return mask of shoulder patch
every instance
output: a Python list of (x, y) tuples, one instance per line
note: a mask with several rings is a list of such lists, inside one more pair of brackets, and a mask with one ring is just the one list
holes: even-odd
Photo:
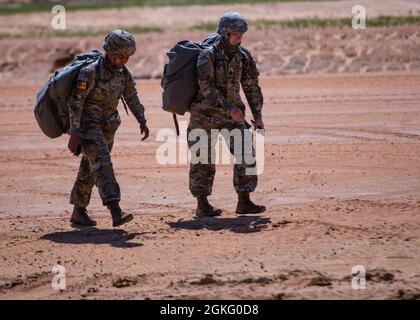
[(84, 90), (88, 89), (87, 88), (87, 82), (85, 81), (77, 81), (77, 89)]

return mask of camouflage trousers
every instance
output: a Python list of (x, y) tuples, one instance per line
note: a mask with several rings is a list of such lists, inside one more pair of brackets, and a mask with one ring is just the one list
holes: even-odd
[[(189, 189), (194, 197), (211, 195), (216, 170), (214, 160), (213, 162), (210, 155), (215, 153), (215, 145), (211, 138), (211, 133), (212, 129), (220, 130), (225, 129), (229, 130), (239, 129), (242, 141), (242, 147), (239, 152), (235, 155), (233, 136), (227, 137), (222, 135), (229, 147), (230, 153), (235, 156), (235, 161), (233, 177), (233, 184), (236, 192), (245, 191), (254, 191), (257, 185), (258, 179), (257, 175), (247, 173), (247, 169), (255, 169), (250, 171), (255, 172), (256, 166), (256, 162), (246, 161), (244, 155), (247, 147), (252, 151), (252, 155), (255, 160), (255, 151), (252, 145), (248, 146), (243, 145), (244, 137), (244, 133), (249, 127), (246, 122), (238, 123), (225, 118), (208, 117), (197, 113), (191, 112), (190, 122), (187, 131), (187, 133), (191, 140), (190, 132), (194, 129), (201, 129), (206, 131), (208, 156), (206, 163), (190, 163), (189, 180)], [(196, 151), (191, 150), (199, 139), (188, 141), (188, 145), (192, 153)], [(195, 154), (199, 156), (199, 152)]]
[(90, 126), (82, 131), (80, 135), (82, 139), (82, 157), (77, 177), (72, 190), (70, 198), (70, 203), (77, 206), (86, 207), (89, 203), (94, 184), (98, 187), (100, 196), (104, 206), (114, 201), (120, 201), (120, 187), (116, 180), (110, 155), (114, 140), (114, 135), (120, 124), (119, 117), (112, 122), (102, 125), (98, 125)]

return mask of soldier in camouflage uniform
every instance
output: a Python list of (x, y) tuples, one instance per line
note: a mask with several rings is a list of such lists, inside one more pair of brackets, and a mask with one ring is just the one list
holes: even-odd
[(114, 227), (125, 223), (133, 219), (132, 215), (121, 210), (119, 205), (120, 199), (120, 189), (114, 173), (110, 155), (112, 149), (115, 133), (121, 122), (117, 109), (118, 101), (122, 96), (140, 125), (141, 133), (145, 135), (142, 140), (146, 139), (150, 133), (146, 123), (143, 105), (140, 103), (132, 76), (125, 66), (130, 56), (134, 54), (136, 48), (135, 41), (131, 34), (123, 30), (113, 30), (105, 39), (103, 47), (105, 54), (97, 61), (81, 69), (76, 82), (76, 86), (69, 103), (70, 123), (70, 133), (69, 150), (77, 156), (82, 150), (82, 157), (78, 174), (71, 193), (70, 203), (74, 205), (74, 210), (70, 220), (73, 224), (93, 226), (97, 223), (88, 217), (86, 208), (89, 203), (93, 185), (97, 186), (103, 203), (111, 212)]
[[(189, 185), (191, 193), (197, 198), (197, 216), (220, 216), (221, 210), (210, 205), (207, 198), (211, 194), (215, 171), (215, 164), (211, 162), (210, 156), (212, 147), (210, 141), (211, 129), (239, 129), (243, 138), (244, 132), (250, 128), (245, 121), (245, 106), (240, 97), (240, 85), (242, 87), (254, 118), (256, 128), (264, 129), (261, 111), (263, 104), (263, 98), (258, 81), (258, 71), (254, 60), (248, 50), (240, 45), (243, 34), (248, 30), (247, 20), (238, 13), (234, 12), (228, 12), (221, 17), (217, 27), (219, 38), (214, 44), (206, 49), (199, 55), (197, 63), (199, 90), (196, 100), (191, 107), (191, 116), (188, 130), (189, 134), (193, 129), (201, 129), (207, 132), (209, 156), (207, 163), (190, 163), (190, 172)], [(248, 164), (243, 160), (234, 166), (234, 174), (233, 183), (238, 195), (238, 201), (236, 213), (241, 214), (265, 212), (265, 207), (253, 203), (250, 199), (250, 192), (254, 191), (257, 185), (257, 175), (246, 175), (246, 169), (255, 168), (256, 163)], [(198, 142), (188, 141), (190, 149)], [(234, 155), (234, 149), (231, 142), (230, 147), (230, 152)], [(244, 147), (239, 158), (244, 157)], [(251, 152), (255, 154), (253, 147)]]

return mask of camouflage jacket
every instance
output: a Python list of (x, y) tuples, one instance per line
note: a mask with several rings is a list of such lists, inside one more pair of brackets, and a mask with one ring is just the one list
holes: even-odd
[(104, 56), (97, 61), (81, 69), (76, 82), (76, 87), (69, 101), (70, 133), (90, 125), (101, 125), (109, 118), (116, 113), (119, 100), (122, 96), (133, 114), (139, 122), (144, 118), (144, 108), (139, 100), (132, 75), (127, 68), (117, 70), (111, 66)]
[(197, 63), (199, 88), (199, 92), (196, 100), (191, 107), (192, 112), (196, 111), (209, 116), (214, 115), (218, 115), (224, 117), (230, 117), (227, 111), (231, 106), (233, 106), (245, 111), (245, 106), (240, 97), (240, 85), (242, 87), (254, 118), (261, 117), (261, 112), (263, 104), (263, 97), (258, 80), (259, 73), (254, 60), (248, 50), (240, 46), (238, 51), (229, 63), (229, 57), (224, 53), (218, 41), (216, 44), (207, 48), (199, 55)]

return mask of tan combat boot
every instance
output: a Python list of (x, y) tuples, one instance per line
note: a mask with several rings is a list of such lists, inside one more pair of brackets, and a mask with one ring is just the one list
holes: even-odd
[(107, 206), (111, 213), (113, 222), (113, 227), (116, 227), (126, 223), (130, 221), (134, 218), (132, 214), (122, 211), (122, 210), (119, 205), (119, 202), (113, 202), (107, 205)]
[(74, 206), (74, 208), (70, 221), (73, 225), (86, 226), (96, 226), (97, 222), (93, 220), (89, 217), (87, 213), (87, 209), (83, 207)]
[(222, 211), (221, 209), (214, 207), (208, 202), (208, 200), (206, 196), (199, 196), (201, 197), (197, 197), (197, 205), (196, 216), (199, 217), (212, 217), (220, 215)]
[(250, 192), (248, 191), (242, 191), (238, 193), (238, 201), (236, 211), (237, 214), (254, 214), (261, 213), (265, 211), (266, 211), (266, 207), (262, 205), (257, 205), (253, 203), (250, 199)]

